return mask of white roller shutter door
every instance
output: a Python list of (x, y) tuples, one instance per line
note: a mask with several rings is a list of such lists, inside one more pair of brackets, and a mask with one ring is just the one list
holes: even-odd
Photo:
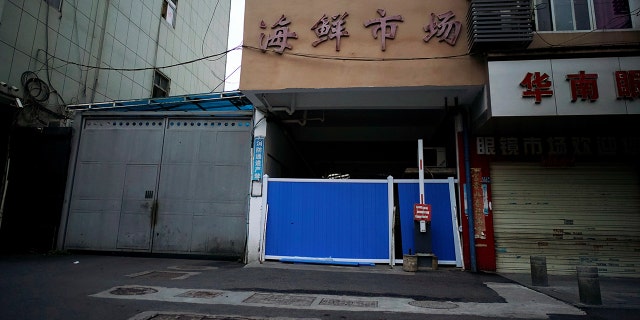
[(492, 201), (498, 272), (512, 272), (521, 273), (530, 271), (530, 256), (546, 256), (549, 274), (575, 274), (575, 266), (581, 264), (598, 266), (600, 275), (609, 276), (640, 277), (640, 188), (637, 168), (624, 164), (584, 164), (563, 168), (544, 167), (537, 163), (493, 163), (491, 167)]

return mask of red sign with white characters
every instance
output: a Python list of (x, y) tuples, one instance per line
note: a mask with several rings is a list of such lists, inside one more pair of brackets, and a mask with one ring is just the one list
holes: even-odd
[(431, 205), (429, 204), (414, 204), (414, 220), (417, 221), (425, 221), (430, 222), (431, 220)]

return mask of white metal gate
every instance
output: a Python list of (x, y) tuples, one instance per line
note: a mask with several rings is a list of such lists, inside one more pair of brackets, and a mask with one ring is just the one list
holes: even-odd
[(615, 164), (575, 165), (575, 167), (559, 168), (542, 167), (539, 163), (494, 163), (491, 167), (492, 193), (497, 259), (497, 271), (502, 272), (530, 272), (530, 255), (546, 256), (549, 274), (575, 274), (575, 265), (584, 264), (597, 266), (602, 275), (636, 277), (640, 274), (640, 188), (637, 169), (629, 165)]
[(250, 137), (250, 120), (181, 119), (175, 118), (136, 118), (132, 119), (85, 119), (80, 140), (70, 201), (65, 249), (112, 250), (240, 256), (243, 252), (246, 233), (247, 194), (249, 189)]

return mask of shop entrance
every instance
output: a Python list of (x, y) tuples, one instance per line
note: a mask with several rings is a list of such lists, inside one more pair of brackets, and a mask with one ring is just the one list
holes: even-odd
[[(335, 179), (385, 181), (392, 176), (394, 181), (414, 179), (417, 191), (418, 180), (418, 139), (424, 141), (425, 177), (428, 181), (457, 179), (456, 117), (460, 111), (460, 106), (473, 104), (483, 88), (471, 86), (454, 87), (414, 87), (392, 88), (296, 89), (265, 92), (244, 92), (267, 118), (265, 173), (269, 174), (269, 179), (316, 179), (328, 181)], [(401, 211), (408, 206), (399, 196), (406, 188), (394, 182), (392, 188), (390, 224), (394, 241), (392, 252), (399, 258), (412, 249), (403, 228)], [(457, 225), (459, 220), (456, 207), (458, 197), (454, 190), (452, 210), (444, 209), (450, 227), (443, 227), (447, 236), (451, 239), (459, 233), (450, 226)], [(279, 239), (288, 233), (269, 228), (273, 221), (266, 222), (266, 234)], [(344, 224), (343, 219), (334, 219), (326, 230), (336, 230)], [(266, 252), (274, 256), (289, 255), (287, 251), (280, 251), (271, 246)], [(294, 218), (306, 217), (309, 213), (299, 210), (282, 213), (286, 215), (295, 214)], [(447, 250), (453, 254), (445, 259), (458, 266), (458, 258), (453, 250)], [(269, 216), (276, 208), (268, 205)], [(297, 201), (292, 196), (282, 201)], [(280, 227), (292, 227), (283, 223)], [(377, 254), (372, 260), (380, 259)]]
[(270, 125), (269, 138), (278, 140), (268, 151), (268, 156), (272, 163), (271, 176), (283, 178), (368, 179), (385, 179), (389, 176), (399, 179), (417, 177), (417, 141), (422, 138), (425, 142), (426, 178), (444, 178), (455, 175), (455, 146), (453, 122), (453, 116), (443, 109), (365, 110), (354, 110), (312, 110), (298, 111), (291, 114), (283, 112), (269, 114)]

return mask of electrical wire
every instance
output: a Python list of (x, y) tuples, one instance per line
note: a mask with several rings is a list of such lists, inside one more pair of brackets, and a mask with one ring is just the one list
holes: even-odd
[(232, 72), (227, 76), (215, 87), (211, 91), (211, 93), (215, 92), (215, 90), (223, 84), (236, 72), (241, 68), (241, 65), (238, 65), (234, 70), (233, 72)]
[[(82, 68), (113, 71), (139, 71), (163, 69), (186, 65), (205, 60), (212, 61), (208, 59), (217, 57), (219, 59), (236, 50), (240, 50), (244, 48), (256, 51), (258, 50), (263, 51), (275, 52), (275, 50), (269, 49), (263, 50), (262, 48), (246, 45), (239, 45), (223, 52), (204, 56), (199, 58), (164, 66), (155, 67), (133, 68), (118, 68), (95, 66), (70, 61), (57, 57), (46, 52), (49, 58), (44, 60), (52, 59), (65, 63), (58, 68), (68, 65), (74, 65)], [(347, 57), (323, 55), (285, 51), (281, 55), (289, 55), (314, 59), (344, 61), (369, 61), (373, 62), (382, 61), (404, 61), (427, 60), (452, 59), (473, 55), (469, 52), (462, 54), (444, 56), (426, 57), (387, 58), (367, 57), (362, 56), (358, 57)], [(552, 44), (542, 37), (538, 31), (534, 31), (540, 38), (543, 42), (552, 47), (559, 46), (594, 32), (606, 30), (606, 28), (602, 29), (595, 29), (577, 36), (557, 44)], [(533, 11), (544, 9), (547, 3), (541, 3), (534, 6)], [(640, 15), (640, 8), (630, 11), (632, 15)], [(614, 44), (634, 44), (636, 43), (622, 42)], [(204, 36), (209, 32), (210, 27), (213, 17)], [(219, 2), (219, 0), (214, 9), (214, 14)], [(204, 42), (201, 50), (204, 50)]]
[(100, 70), (117, 71), (140, 71), (162, 69), (166, 69), (174, 67), (186, 65), (201, 61), (206, 60), (213, 57), (222, 56), (236, 50), (239, 50), (243, 47), (239, 46), (234, 48), (229, 49), (223, 52), (210, 55), (182, 62), (164, 66), (153, 67), (135, 68), (118, 68), (106, 67), (94, 66), (75, 62), (66, 60), (49, 54), (47, 55), (54, 59), (68, 64), (82, 67), (90, 69)]
[[(239, 45), (235, 47), (219, 53), (208, 55), (198, 58), (165, 66), (136, 68), (117, 68), (96, 66), (70, 61), (54, 56), (48, 52), (48, 34), (47, 37), (47, 46), (44, 51), (46, 55), (44, 63), (44, 67), (47, 71), (48, 82), (50, 82), (49, 73), (52, 69), (60, 68), (69, 65), (73, 65), (82, 68), (86, 68), (87, 71), (91, 69), (113, 71), (139, 71), (165, 69), (186, 65), (205, 60), (210, 61), (214, 61), (220, 59), (233, 51), (245, 48), (251, 50), (265, 52), (265, 51), (274, 52), (276, 50), (269, 49), (265, 49), (247, 45)], [(306, 58), (323, 60), (346, 61), (378, 62), (391, 61), (407, 61), (430, 60), (453, 59), (473, 55), (469, 52), (461, 54), (443, 56), (425, 57), (389, 58), (367, 57), (363, 56), (355, 57), (346, 57), (295, 52), (286, 51), (280, 54)], [(537, 31), (533, 31), (538, 37), (550, 47), (556, 47), (575, 40), (597, 31), (602, 31), (607, 29), (595, 29), (559, 43), (553, 44), (548, 41)], [(239, 65), (235, 70), (221, 81), (211, 92), (213, 92), (218, 88), (232, 75), (240, 69)], [(541, 3), (534, 6), (531, 12), (540, 10), (546, 8), (546, 3)], [(203, 40), (203, 43), (201, 48), (204, 54), (204, 40), (210, 29), (213, 18), (213, 14)], [(57, 61), (64, 63), (61, 66), (55, 67), (49, 65), (50, 62)], [(640, 7), (630, 12), (633, 15), (640, 15)], [(214, 15), (217, 8), (220, 0), (218, 0), (214, 9)], [(634, 44), (636, 43), (622, 42), (614, 44)], [(60, 96), (55, 89), (52, 92), (58, 96)], [(606, 45), (608, 44), (597, 43), (601, 45)], [(217, 58), (213, 60), (209, 59)]]
[[(205, 56), (204, 47), (206, 40), (206, 38), (216, 13), (220, 0), (217, 0), (217, 1), (214, 7), (213, 13), (212, 13), (210, 21), (203, 37), (202, 45), (201, 46), (201, 50), (202, 56)], [(211, 61), (215, 61), (219, 59), (220, 58), (213, 60), (209, 60)]]
[[(469, 52), (462, 54), (444, 56), (426, 57), (418, 57), (396, 58), (386, 58), (364, 57), (348, 57), (334, 56), (318, 55), (306, 53), (298, 53), (294, 52), (284, 51), (281, 55), (289, 55), (308, 58), (325, 60), (346, 61), (358, 61), (371, 62), (394, 61), (406, 61), (429, 60), (450, 59), (459, 58), (472, 55)], [(263, 49), (247, 45), (243, 45), (242, 47), (248, 49), (256, 51), (267, 51), (276, 53), (274, 49)]]
[[(68, 117), (64, 114), (66, 103), (63, 97), (57, 91), (52, 84), (51, 79), (51, 71), (61, 67), (52, 66), (54, 61), (49, 59), (49, 24), (50, 6), (46, 4), (45, 33), (45, 50), (38, 49), (36, 55), (36, 61), (40, 51), (44, 51), (45, 55), (43, 65), (38, 71), (44, 71), (46, 75), (46, 82), (40, 79), (35, 72), (29, 71), (25, 71), (21, 76), (21, 83), (33, 107), (31, 111), (32, 120), (37, 121), (46, 126), (46, 122), (40, 119), (40, 111), (58, 119), (68, 119)], [(47, 108), (48, 102), (53, 93), (61, 104), (56, 104), (61, 108), (61, 112), (56, 112)]]

